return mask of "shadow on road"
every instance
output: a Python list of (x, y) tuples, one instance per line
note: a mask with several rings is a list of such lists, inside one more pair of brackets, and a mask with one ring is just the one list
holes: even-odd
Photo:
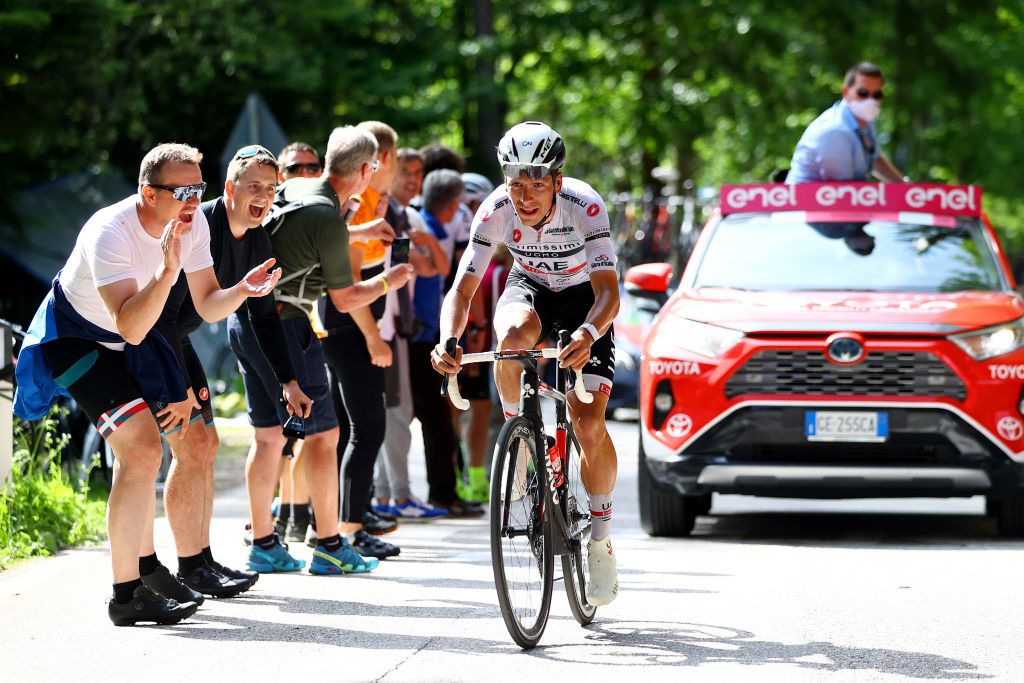
[(761, 512), (699, 516), (692, 538), (707, 541), (788, 545), (806, 547), (880, 547), (910, 549), (963, 548), (1019, 551), (1024, 548), (1024, 540), (999, 536), (992, 519), (977, 515), (947, 515), (900, 513), (861, 513), (829, 512), (802, 513), (784, 512)]
[(869, 671), (921, 679), (979, 679), (992, 677), (978, 672), (977, 667), (971, 663), (935, 654), (876, 648), (842, 646), (823, 641), (794, 644), (757, 640), (754, 633), (721, 626), (664, 622), (621, 622), (608, 621), (591, 624), (587, 643), (574, 645), (542, 645), (528, 653), (532, 656), (565, 662), (622, 666), (671, 666), (690, 667), (715, 663), (731, 663), (755, 666), (774, 664), (791, 664), (800, 668), (826, 672), (850, 670)]

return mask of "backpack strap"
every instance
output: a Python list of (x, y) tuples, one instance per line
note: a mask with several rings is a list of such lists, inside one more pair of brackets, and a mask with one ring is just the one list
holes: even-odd
[[(274, 204), (263, 224), (271, 236), (275, 235), (284, 223), (288, 213), (311, 206), (326, 206), (334, 208), (334, 203), (330, 198), (320, 195), (309, 195), (289, 202), (285, 201), (282, 195), (278, 194), (275, 198)], [(304, 298), (306, 280), (310, 274), (320, 267), (320, 263), (315, 263), (307, 268), (294, 272), (279, 280), (278, 286), (275, 290), (275, 298), (279, 301), (291, 304), (303, 310), (311, 309), (314, 304)], [(298, 296), (290, 296), (280, 290), (280, 286), (298, 278), (302, 278), (299, 289)]]

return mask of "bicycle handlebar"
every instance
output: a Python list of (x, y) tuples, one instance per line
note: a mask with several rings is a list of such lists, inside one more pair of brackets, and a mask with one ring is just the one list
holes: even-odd
[[(560, 349), (554, 348), (547, 348), (539, 350), (515, 350), (484, 352), (468, 354), (464, 354), (460, 362), (463, 365), (476, 363), (527, 358), (541, 358), (556, 359), (560, 353)], [(447, 380), (442, 382), (441, 394), (448, 397), (456, 408), (464, 411), (470, 407), (469, 401), (463, 398), (459, 392), (456, 374), (447, 374)], [(574, 393), (583, 404), (591, 404), (594, 399), (592, 394), (585, 389), (581, 370), (575, 369)], [(455, 357), (456, 338), (450, 338), (445, 345), (445, 350), (450, 356)]]

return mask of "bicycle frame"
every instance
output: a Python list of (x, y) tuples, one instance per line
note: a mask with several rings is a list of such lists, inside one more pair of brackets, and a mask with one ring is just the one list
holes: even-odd
[[(553, 388), (540, 381), (537, 366), (537, 358), (556, 359), (561, 349), (542, 349), (512, 350), (488, 352), (463, 355), (462, 364), (503, 360), (519, 362), (523, 368), (520, 385), (520, 415), (530, 420), (534, 430), (536, 454), (546, 453), (547, 483), (545, 502), (555, 507), (559, 513), (549, 516), (555, 520), (554, 527), (560, 532), (553, 535), (553, 551), (555, 555), (563, 556), (577, 550), (580, 544), (579, 539), (573, 539), (565, 520), (565, 475), (568, 432), (567, 401), (567, 370), (559, 368), (556, 373), (556, 386)], [(540, 403), (541, 396), (555, 400), (555, 452), (549, 453)], [(442, 396), (447, 395), (458, 409), (465, 410), (470, 406), (460, 395), (455, 375), (449, 375), (447, 381), (442, 383)], [(593, 397), (584, 387), (581, 370), (576, 370), (573, 390), (582, 403), (592, 403)], [(455, 339), (449, 339), (445, 349), (451, 356), (455, 354)], [(567, 343), (568, 335), (561, 331), (561, 343)], [(507, 527), (507, 520), (502, 520), (503, 532)]]

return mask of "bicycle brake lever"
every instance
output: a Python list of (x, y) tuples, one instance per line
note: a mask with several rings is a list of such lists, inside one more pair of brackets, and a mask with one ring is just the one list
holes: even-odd
[[(460, 410), (465, 411), (470, 407), (469, 401), (465, 400), (460, 394), (456, 374), (447, 374), (441, 385), (441, 396), (449, 398), (454, 406)], [(457, 344), (457, 339), (451, 336), (445, 343), (445, 352), (450, 356), (454, 358), (456, 354)]]

